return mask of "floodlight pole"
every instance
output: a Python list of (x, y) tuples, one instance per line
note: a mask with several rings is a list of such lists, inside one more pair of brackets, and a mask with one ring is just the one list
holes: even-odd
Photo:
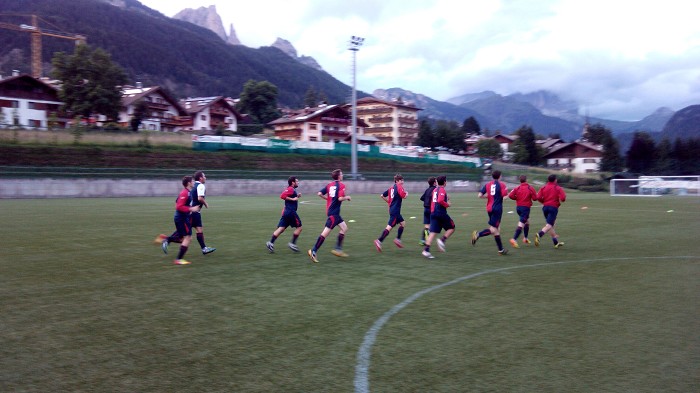
[(352, 99), (351, 128), (352, 137), (351, 144), (351, 177), (356, 180), (358, 179), (357, 150), (357, 106), (356, 83), (356, 55), (365, 38), (356, 36), (352, 36), (349, 45), (349, 50), (352, 51)]

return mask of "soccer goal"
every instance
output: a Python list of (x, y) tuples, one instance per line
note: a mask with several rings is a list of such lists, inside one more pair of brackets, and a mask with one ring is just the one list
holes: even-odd
[(636, 179), (612, 179), (610, 183), (610, 196), (643, 196), (656, 197), (666, 195), (677, 195), (700, 196), (700, 176), (641, 176)]

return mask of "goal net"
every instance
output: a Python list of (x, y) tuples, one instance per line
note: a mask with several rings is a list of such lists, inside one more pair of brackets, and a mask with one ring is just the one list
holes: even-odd
[(656, 197), (666, 195), (679, 195), (700, 196), (700, 176), (641, 176), (636, 179), (612, 179), (610, 183), (610, 196), (647, 196)]

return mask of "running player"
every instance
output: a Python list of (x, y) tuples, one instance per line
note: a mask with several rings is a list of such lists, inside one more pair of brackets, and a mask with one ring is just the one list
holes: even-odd
[(519, 248), (517, 240), (522, 231), (523, 234), (523, 243), (528, 245), (532, 242), (528, 239), (529, 229), (529, 218), (532, 202), (537, 200), (537, 194), (535, 189), (527, 183), (527, 176), (522, 174), (519, 178), (520, 184), (511, 191), (508, 196), (511, 199), (516, 201), (516, 211), (519, 217), (519, 221), (518, 223), (512, 239), (510, 239), (510, 244), (515, 248)]
[[(207, 208), (209, 205), (205, 199), (206, 189), (205, 182), (206, 184), (206, 177), (203, 171), (198, 171), (194, 173), (194, 186), (190, 192), (191, 196), (191, 206), (200, 206), (200, 211), (202, 207)], [(206, 246), (203, 233), (203, 223), (201, 213), (199, 210), (191, 214), (191, 219), (192, 221), (191, 226), (195, 229), (197, 240), (201, 248), (202, 254), (206, 255), (206, 254), (214, 252), (216, 248)]]
[(333, 228), (340, 226), (336, 247), (330, 252), (339, 257), (346, 257), (349, 255), (342, 251), (342, 246), (344, 238), (348, 228), (347, 225), (340, 215), (340, 209), (343, 201), (351, 201), (351, 197), (347, 195), (345, 186), (342, 182), (343, 178), (343, 173), (340, 169), (336, 169), (331, 174), (333, 181), (328, 184), (316, 194), (327, 201), (327, 220), (323, 230), (312, 249), (308, 250), (308, 254), (312, 262), (318, 263), (317, 252)]
[(503, 247), (500, 235), (500, 222), (502, 217), (503, 205), (503, 198), (508, 195), (507, 187), (503, 182), (499, 180), (501, 176), (501, 171), (497, 170), (492, 173), (493, 180), (487, 183), (483, 186), (478, 194), (479, 198), (487, 199), (487, 203), (486, 208), (489, 218), (488, 224), (489, 228), (482, 230), (481, 232), (473, 231), (471, 241), (474, 246), (480, 237), (484, 237), (493, 234), (500, 255), (506, 255), (508, 251)]
[(392, 228), (398, 224), (397, 236), (394, 240), (394, 244), (399, 248), (403, 248), (401, 237), (405, 227), (405, 221), (401, 214), (402, 200), (406, 198), (408, 194), (403, 187), (404, 179), (402, 175), (398, 174), (394, 176), (395, 184), (379, 196), (389, 204), (389, 218), (388, 223), (379, 238), (374, 241), (375, 246), (380, 253), (382, 250), (382, 242), (389, 234)]
[(431, 243), (444, 228), (445, 232), (443, 237), (437, 239), (438, 248), (445, 253), (445, 242), (455, 231), (455, 223), (447, 213), (447, 209), (451, 206), (448, 196), (445, 189), (446, 183), (446, 176), (442, 175), (436, 178), (438, 186), (434, 189), (431, 198), (430, 232), (425, 245), (422, 255), (429, 259), (435, 258), (430, 252)]
[(277, 229), (273, 233), (271, 239), (266, 244), (270, 253), (274, 253), (274, 243), (279, 236), (290, 226), (295, 228), (291, 241), (288, 244), (288, 248), (297, 253), (299, 249), (296, 243), (299, 236), (302, 231), (302, 224), (297, 212), (298, 202), (301, 197), (301, 193), (297, 193), (296, 189), (299, 185), (298, 177), (292, 176), (288, 178), (288, 186), (279, 197), (284, 201), (284, 206), (281, 217), (279, 221)]

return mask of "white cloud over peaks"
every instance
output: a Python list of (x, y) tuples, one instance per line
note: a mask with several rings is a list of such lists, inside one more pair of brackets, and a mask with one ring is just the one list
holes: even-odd
[(647, 1), (617, 0), (549, 0), (527, 1), (442, 0), (426, 1), (400, 0), (300, 0), (296, 1), (276, 0), (141, 0), (145, 4), (171, 17), (182, 9), (215, 4), (226, 28), (233, 23), (240, 42), (250, 47), (270, 45), (278, 36), (290, 41), (301, 55), (313, 56), (327, 72), (346, 84), (351, 84), (351, 54), (347, 47), (350, 36), (357, 35), (366, 39), (357, 56), (357, 88), (366, 92), (381, 88), (399, 87), (440, 100), (490, 89), (502, 95), (548, 89), (566, 99), (577, 100), (592, 116), (628, 120), (639, 120), (663, 105), (678, 110), (688, 105), (700, 103), (700, 30), (695, 3), (683, 0)]

